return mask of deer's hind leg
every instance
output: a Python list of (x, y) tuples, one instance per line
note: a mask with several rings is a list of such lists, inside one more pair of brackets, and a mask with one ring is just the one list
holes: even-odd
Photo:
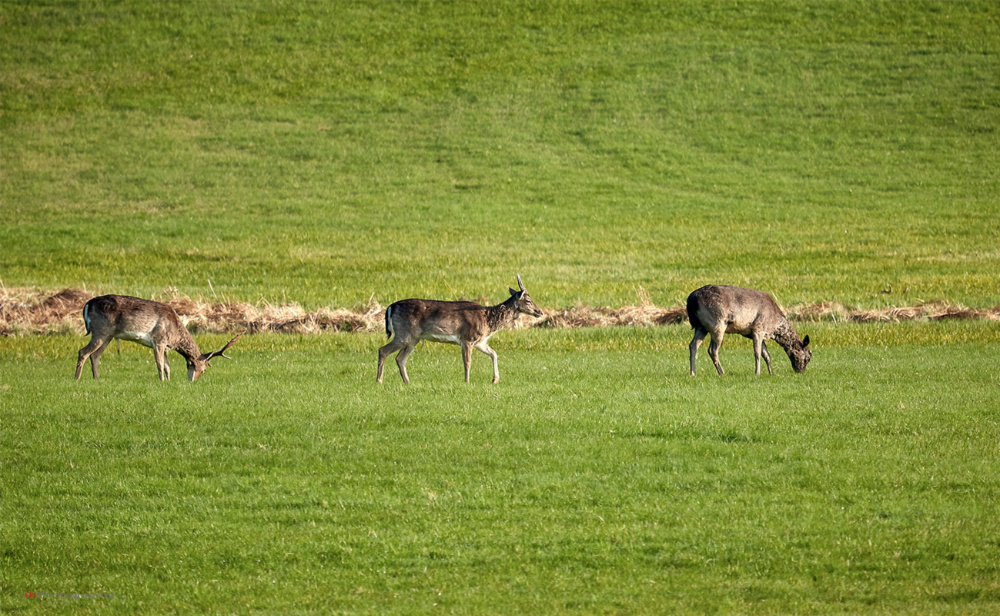
[(377, 383), (382, 383), (383, 379), (385, 361), (389, 355), (399, 352), (396, 357), (396, 361), (400, 368), (400, 372), (404, 382), (408, 382), (405, 370), (405, 366), (406, 356), (413, 350), (412, 346), (405, 354), (401, 351), (409, 345), (397, 334), (388, 344), (381, 347), (378, 352)]
[(398, 351), (404, 346), (400, 341), (398, 336), (397, 336), (387, 344), (381, 347), (378, 352), (377, 383), (382, 383), (383, 378), (384, 366), (386, 358), (393, 353)]
[(403, 381), (406, 385), (410, 383), (406, 369), (406, 362), (408, 357), (414, 350), (418, 341), (411, 341), (405, 345), (395, 358)]
[(94, 345), (96, 338), (92, 338), (78, 353), (78, 362), (76, 366), (75, 377), (76, 381), (80, 379), (82, 372), (83, 366), (87, 359), (96, 349)]
[(709, 346), (709, 354), (716, 368), (719, 375), (724, 375), (725, 373), (723, 368), (719, 360), (719, 352), (724, 338), (725, 330), (723, 329), (711, 332), (711, 342)]
[(690, 372), (691, 376), (696, 376), (696, 359), (699, 348), (708, 332), (703, 328), (699, 327), (695, 327), (694, 332), (694, 336), (689, 346), (690, 354)]
[(90, 360), (94, 379), (98, 379), (98, 367), (102, 354), (107, 348), (111, 340), (107, 340), (90, 356)]
[(76, 380), (80, 380), (83, 366), (87, 359), (90, 358), (92, 370), (93, 378), (98, 380), (98, 365), (100, 356), (109, 344), (110, 340), (103, 340), (94, 335), (89, 343), (79, 351), (75, 376)]

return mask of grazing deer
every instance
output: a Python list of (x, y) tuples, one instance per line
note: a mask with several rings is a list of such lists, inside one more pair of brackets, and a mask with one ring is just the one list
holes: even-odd
[(98, 360), (112, 339), (132, 341), (153, 349), (160, 380), (170, 379), (170, 370), (166, 357), (166, 350), (173, 349), (182, 355), (187, 363), (189, 381), (197, 380), (215, 356), (225, 357), (224, 352), (240, 338), (241, 334), (232, 339), (219, 351), (203, 354), (199, 350), (198, 346), (173, 309), (164, 303), (127, 296), (107, 295), (91, 299), (84, 307), (83, 316), (87, 333), (92, 335), (90, 342), (80, 350), (75, 378), (79, 381), (85, 361), (90, 358), (94, 379), (98, 378)]
[(698, 349), (707, 334), (712, 335), (709, 353), (719, 374), (723, 375), (724, 371), (719, 361), (718, 352), (726, 333), (736, 333), (753, 340), (755, 360), (755, 374), (759, 376), (761, 356), (765, 359), (769, 374), (773, 374), (770, 357), (765, 344), (766, 340), (773, 339), (784, 348), (791, 361), (793, 369), (799, 373), (803, 372), (812, 355), (808, 335), (801, 340), (772, 297), (763, 291), (724, 285), (707, 285), (691, 293), (687, 300), (687, 313), (695, 335), (689, 347), (691, 376), (695, 376), (695, 361)]
[(489, 337), (499, 329), (512, 325), (515, 319), (522, 313), (541, 318), (544, 314), (533, 302), (517, 275), (519, 290), (509, 289), (510, 297), (502, 303), (494, 306), (485, 306), (469, 301), (442, 301), (418, 299), (408, 299), (395, 302), (386, 309), (385, 324), (387, 336), (392, 337), (391, 342), (378, 350), (377, 382), (382, 383), (385, 359), (397, 350), (396, 361), (402, 378), (405, 384), (410, 383), (406, 370), (406, 360), (419, 341), (426, 340), (461, 345), (464, 366), (465, 381), (469, 382), (472, 349), (476, 349), (491, 357), (493, 364), (493, 384), (499, 381), (497, 354), (488, 344)]

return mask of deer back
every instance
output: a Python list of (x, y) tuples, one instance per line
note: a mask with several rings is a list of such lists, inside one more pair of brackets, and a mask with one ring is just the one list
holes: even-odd
[(470, 301), (447, 301), (416, 299), (407, 299), (393, 303), (388, 310), (392, 329), (397, 336), (413, 339), (420, 339), (459, 344), (463, 341), (479, 340), (489, 332), (484, 306)]
[(727, 332), (746, 335), (759, 328), (771, 334), (785, 319), (774, 299), (767, 293), (757, 290), (725, 285), (708, 285), (693, 292), (688, 299), (688, 314), (693, 328), (701, 324), (708, 332), (724, 326)]
[(169, 348), (185, 351), (196, 357), (200, 354), (193, 339), (174, 310), (168, 305), (160, 302), (127, 296), (107, 295), (91, 299), (85, 307), (85, 320), (88, 330), (98, 336), (133, 341), (152, 348), (157, 342), (162, 342)]

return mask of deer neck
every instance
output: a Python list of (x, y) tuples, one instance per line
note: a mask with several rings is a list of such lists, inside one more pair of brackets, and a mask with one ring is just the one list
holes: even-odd
[(180, 336), (180, 341), (172, 348), (187, 359), (195, 360), (200, 359), (202, 355), (196, 342), (186, 328), (182, 328)]
[(797, 346), (801, 346), (801, 340), (797, 333), (786, 318), (782, 318), (774, 332), (773, 339), (786, 351)]
[(484, 308), (488, 328), (492, 332), (513, 325), (516, 315), (516, 311), (514, 307), (514, 298), (497, 305)]

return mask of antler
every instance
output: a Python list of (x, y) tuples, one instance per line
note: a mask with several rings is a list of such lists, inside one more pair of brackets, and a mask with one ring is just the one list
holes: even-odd
[(519, 285), (519, 290), (523, 291), (525, 290), (519, 274), (517, 274), (517, 281)]
[(243, 334), (241, 333), (235, 337), (230, 340), (221, 350), (212, 352), (207, 354), (204, 359), (205, 362), (209, 362), (213, 358), (216, 356), (220, 356), (229, 359), (233, 359), (224, 354), (226, 350), (236, 342)]

